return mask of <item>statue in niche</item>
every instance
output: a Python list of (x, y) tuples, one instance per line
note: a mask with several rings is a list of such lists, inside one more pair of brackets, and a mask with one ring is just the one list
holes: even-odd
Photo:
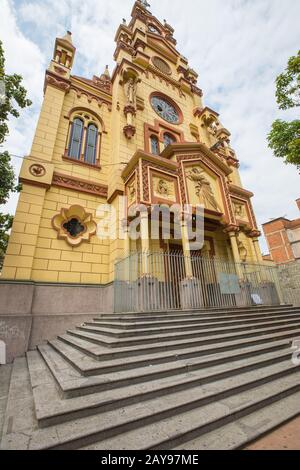
[(196, 194), (200, 202), (206, 209), (210, 209), (219, 212), (223, 212), (219, 205), (215, 197), (210, 183), (205, 176), (205, 172), (200, 168), (194, 167), (187, 172), (187, 178), (195, 184)]
[(161, 179), (162, 180), (159, 180), (157, 187), (157, 193), (161, 195), (162, 196), (169, 196), (169, 188), (167, 182)]
[(216, 136), (218, 130), (218, 126), (216, 122), (217, 121), (212, 121), (208, 126), (208, 131), (211, 135)]
[(248, 253), (246, 248), (242, 241), (238, 240), (238, 248), (240, 256), (241, 261), (244, 263), (247, 261), (247, 255)]
[(125, 92), (127, 100), (127, 104), (129, 104), (135, 107), (136, 105), (137, 85), (137, 80), (132, 77), (131, 76), (125, 84)]

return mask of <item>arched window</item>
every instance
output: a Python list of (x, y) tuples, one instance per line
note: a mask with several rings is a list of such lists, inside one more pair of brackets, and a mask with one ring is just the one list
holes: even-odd
[(167, 133), (166, 133), (164, 135), (164, 147), (166, 148), (168, 145), (173, 144), (177, 142), (176, 138), (171, 134)]
[(97, 139), (98, 137), (98, 129), (95, 124), (90, 124), (87, 130), (86, 145), (84, 159), (86, 163), (95, 164), (96, 162)]
[(81, 149), (82, 145), (83, 129), (83, 122), (80, 118), (76, 118), (73, 123), (69, 148), (69, 157), (79, 160), (80, 158)]
[(159, 142), (157, 137), (153, 135), (150, 137), (151, 145), (151, 153), (155, 155), (159, 155), (160, 151), (159, 146)]

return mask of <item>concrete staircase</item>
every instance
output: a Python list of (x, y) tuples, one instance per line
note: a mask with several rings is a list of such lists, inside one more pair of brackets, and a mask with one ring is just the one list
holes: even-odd
[(283, 306), (246, 309), (138, 314), (103, 314), (91, 321), (27, 353), (27, 357), (16, 359), (12, 368), (1, 443), (1, 449), (92, 449), (107, 450), (186, 449), (191, 450), (240, 448), (261, 435), (300, 413), (300, 368), (292, 364), (291, 341), (300, 336), (300, 308)]

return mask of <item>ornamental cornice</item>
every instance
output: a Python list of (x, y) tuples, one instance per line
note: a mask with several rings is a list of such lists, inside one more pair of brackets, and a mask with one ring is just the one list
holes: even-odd
[(62, 187), (66, 189), (72, 189), (77, 191), (94, 195), (103, 198), (107, 198), (108, 194), (108, 187), (104, 185), (98, 183), (85, 180), (71, 176), (58, 173), (54, 171), (52, 182), (52, 186)]

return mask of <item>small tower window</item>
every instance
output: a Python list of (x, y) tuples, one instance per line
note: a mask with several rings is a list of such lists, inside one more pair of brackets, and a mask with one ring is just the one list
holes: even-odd
[(83, 122), (80, 118), (76, 118), (73, 123), (70, 143), (69, 150), (69, 157), (79, 160), (80, 158), (81, 148), (82, 144), (83, 128)]
[(97, 127), (93, 124), (88, 125), (87, 134), (86, 144), (85, 155), (85, 162), (92, 164), (95, 164), (96, 160), (96, 153), (97, 143), (98, 131)]
[(150, 140), (151, 142), (151, 153), (155, 155), (159, 155), (160, 151), (159, 146), (159, 142), (157, 137), (155, 136), (151, 136)]
[(177, 142), (176, 138), (171, 134), (167, 133), (165, 133), (164, 136), (164, 145), (165, 149), (169, 145), (173, 144)]

